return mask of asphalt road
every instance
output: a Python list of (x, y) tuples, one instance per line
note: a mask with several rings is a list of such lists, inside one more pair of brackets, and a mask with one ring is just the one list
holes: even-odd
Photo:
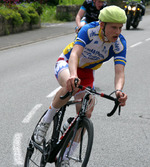
[[(70, 32), (68, 35), (58, 36), (55, 38), (47, 38), (47, 40), (40, 40), (30, 44), (17, 47), (15, 45), (9, 49), (4, 49), (0, 51), (0, 97), (1, 101), (0, 106), (0, 116), (1, 120), (0, 125), (1, 129), (0, 144), (1, 142), (0, 163), (2, 167), (22, 167), (27, 144), (36, 123), (41, 115), (47, 108), (51, 102), (53, 91), (59, 87), (54, 76), (54, 65), (63, 48), (74, 39), (75, 34)], [(110, 111), (112, 107), (112, 104), (106, 100), (98, 98), (92, 118), (95, 130), (93, 149), (88, 167), (149, 167), (150, 163), (150, 105), (149, 101), (150, 97), (150, 72), (149, 68), (150, 56), (150, 17), (145, 15), (137, 30), (132, 29), (127, 32), (123, 27), (123, 35), (126, 36), (128, 49), (127, 54), (126, 77), (126, 82), (124, 90), (128, 95), (128, 100), (127, 104), (122, 110), (121, 116), (115, 115), (111, 118), (106, 118), (106, 113)], [(105, 64), (96, 73), (96, 78), (95, 85), (98, 90), (108, 93), (114, 90), (113, 81), (114, 74), (113, 71), (113, 61), (110, 61)], [(67, 26), (63, 24), (64, 25), (58, 25), (57, 31), (65, 31), (62, 27)], [(14, 38), (17, 39), (22, 36), (18, 34), (12, 36), (10, 40)], [(31, 37), (33, 33), (29, 33)]]

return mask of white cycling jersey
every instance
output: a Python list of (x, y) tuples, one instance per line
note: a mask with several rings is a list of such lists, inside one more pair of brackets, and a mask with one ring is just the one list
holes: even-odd
[(104, 42), (102, 39), (101, 32), (102, 30), (100, 26), (99, 22), (93, 22), (91, 23), (86, 25), (82, 27), (77, 37), (74, 42), (70, 43), (63, 51), (63, 52), (59, 57), (57, 61), (58, 65), (60, 60), (62, 64), (58, 66), (55, 70), (56, 78), (59, 71), (63, 68), (67, 68), (68, 66), (68, 62), (73, 46), (77, 44), (83, 46), (84, 48), (82, 54), (79, 59), (78, 67), (80, 68), (96, 70), (97, 69), (105, 62), (112, 58), (113, 56), (114, 60), (115, 65), (116, 64), (120, 64), (125, 65), (126, 63), (126, 41), (122, 34), (121, 33), (116, 41), (117, 42)]

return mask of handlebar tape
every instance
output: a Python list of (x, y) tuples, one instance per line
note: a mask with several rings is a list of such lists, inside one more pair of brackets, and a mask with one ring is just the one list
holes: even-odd
[(117, 101), (116, 100), (115, 105), (111, 112), (106, 115), (109, 117), (111, 117), (116, 111), (119, 105), (119, 102)]

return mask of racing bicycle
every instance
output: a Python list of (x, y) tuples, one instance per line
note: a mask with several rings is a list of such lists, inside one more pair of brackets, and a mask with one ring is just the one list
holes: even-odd
[[(42, 145), (38, 145), (34, 140), (34, 131), (30, 140), (27, 148), (25, 160), (24, 167), (48, 167), (51, 163), (55, 163), (55, 167), (61, 167), (61, 162), (65, 159), (68, 161), (71, 167), (86, 167), (89, 160), (92, 147), (94, 134), (94, 130), (92, 121), (86, 117), (86, 112), (90, 104), (91, 96), (97, 95), (101, 97), (109, 100), (114, 101), (114, 106), (111, 112), (107, 114), (108, 117), (112, 116), (119, 107), (118, 113), (120, 116), (120, 108), (118, 99), (111, 95), (117, 91), (113, 92), (109, 95), (102, 93), (98, 93), (96, 90), (89, 87), (85, 87), (79, 84), (78, 89), (85, 89), (85, 94), (83, 99), (77, 100), (71, 100), (66, 103), (57, 113), (54, 118), (48, 131), (46, 137), (43, 142)], [(77, 104), (81, 104), (81, 109), (79, 113), (74, 117), (72, 117), (69, 125), (67, 129), (62, 133), (63, 119), (66, 111), (66, 107), (68, 107)], [(66, 95), (59, 97), (64, 100), (65, 98), (72, 95), (72, 92), (67, 92)], [(73, 146), (75, 142), (77, 146), (73, 151)], [(48, 111), (46, 111), (40, 119), (39, 122), (43, 118), (44, 114)]]

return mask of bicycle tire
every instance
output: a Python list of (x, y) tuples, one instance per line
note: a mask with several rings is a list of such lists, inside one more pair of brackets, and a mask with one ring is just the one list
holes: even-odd
[[(75, 150), (72, 154), (69, 159), (69, 163), (71, 167), (86, 167), (88, 163), (90, 156), (91, 151), (93, 142), (93, 137), (94, 131), (93, 124), (91, 120), (85, 117), (79, 124), (77, 129), (78, 129), (77, 133), (81, 132), (81, 129), (84, 129), (84, 134), (82, 135), (80, 135), (80, 137), (82, 136), (83, 137), (82, 144), (80, 142)], [(56, 167), (60, 167), (63, 160), (64, 153), (66, 149), (69, 144), (74, 132), (74, 131), (75, 126), (68, 134), (67, 138), (65, 142), (62, 147), (58, 157)], [(79, 151), (81, 148), (82, 146), (82, 154), (81, 152), (82, 159), (80, 159)], [(85, 151), (84, 153), (83, 155), (83, 151)]]
[[(27, 149), (24, 163), (24, 167), (38, 167), (36, 166), (42, 167), (46, 167), (46, 163), (43, 162), (43, 155), (41, 151), (40, 151), (34, 146), (33, 142), (32, 138), (33, 140), (33, 133)], [(53, 125), (53, 120), (51, 124), (51, 125), (47, 133), (46, 137), (46, 141), (48, 141), (50, 137), (53, 130), (52, 129), (53, 127), (52, 123)], [(47, 111), (46, 111), (39, 120), (34, 130), (35, 130), (38, 124), (43, 117)], [(41, 148), (42, 150), (42, 145)]]

